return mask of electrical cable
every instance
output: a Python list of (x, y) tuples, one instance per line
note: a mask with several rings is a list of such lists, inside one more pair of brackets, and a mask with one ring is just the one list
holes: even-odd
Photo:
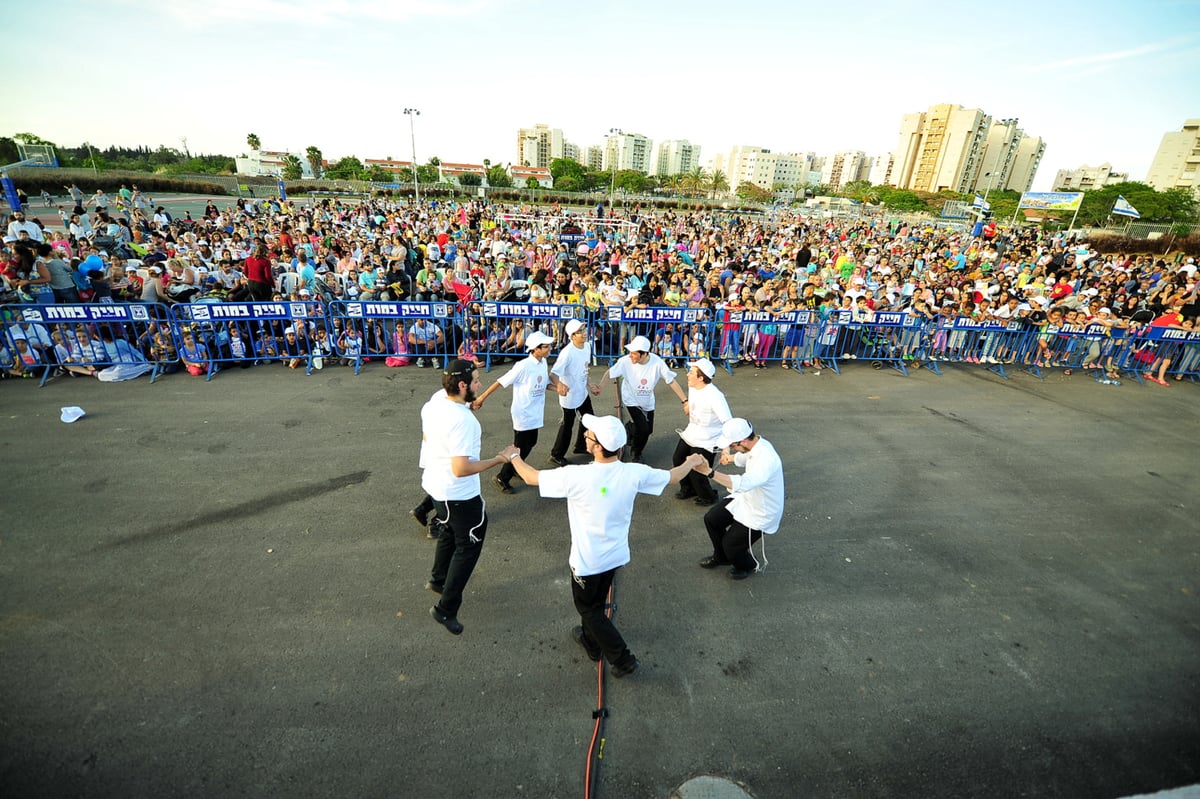
[[(595, 766), (603, 757), (605, 739), (602, 735), (603, 723), (608, 714), (608, 710), (604, 705), (605, 669), (603, 655), (597, 665), (597, 698), (596, 707), (593, 713), (594, 724), (592, 736), (588, 749), (585, 767), (585, 774), (584, 795), (585, 799), (591, 799), (596, 772)], [(614, 584), (610, 584), (606, 602), (605, 616), (611, 620), (614, 608), (613, 601), (615, 590), (615, 575)], [(597, 751), (597, 742), (600, 743)]]

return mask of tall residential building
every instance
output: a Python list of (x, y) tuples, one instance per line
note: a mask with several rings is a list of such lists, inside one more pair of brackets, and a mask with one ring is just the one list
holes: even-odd
[(1004, 188), (1011, 191), (1026, 192), (1030, 190), (1038, 168), (1045, 152), (1046, 146), (1042, 138), (1023, 135), (1019, 141), (1010, 172)]
[(538, 123), (533, 128), (519, 128), (517, 135), (517, 164), (547, 168), (552, 160), (565, 157), (565, 141), (561, 129), (551, 129), (547, 125)]
[(691, 143), (686, 140), (670, 140), (659, 143), (655, 149), (655, 154), (652, 160), (653, 169), (651, 169), (650, 174), (662, 176), (685, 174), (700, 166), (700, 146)]
[(589, 169), (600, 171), (602, 167), (604, 154), (604, 148), (599, 145), (590, 145), (586, 151), (585, 159), (580, 159), (582, 164)]
[(606, 137), (603, 147), (603, 159), (601, 169), (605, 171), (618, 170), (635, 170), (648, 175), (652, 173), (651, 168), (651, 156), (652, 140), (640, 134), (615, 133)]
[(573, 143), (564, 140), (563, 147), (563, 158), (572, 160), (582, 163), (581, 158), (581, 151), (579, 146)]
[(894, 153), (889, 152), (872, 158), (872, 164), (867, 179), (872, 185), (894, 185), (894, 180), (893, 176), (895, 163)]
[(1113, 171), (1111, 165), (1107, 162), (1097, 167), (1092, 167), (1084, 165), (1072, 170), (1058, 170), (1051, 188), (1055, 191), (1083, 191), (1102, 188), (1108, 185), (1128, 181), (1128, 173), (1118, 173)]
[(1188, 188), (1200, 196), (1200, 119), (1190, 119), (1185, 122), (1181, 131), (1165, 133), (1150, 167), (1146, 182), (1159, 191), (1175, 188)]
[(1015, 164), (1020, 143), (1024, 134), (1017, 126), (1018, 119), (1012, 118), (991, 122), (984, 141), (984, 147), (975, 179), (970, 189), (977, 193), (986, 193), (993, 189), (1002, 189), (1007, 186)]
[(863, 151), (845, 151), (826, 158), (821, 170), (820, 184), (831, 186), (834, 190), (840, 189), (845, 184), (861, 180), (866, 180), (870, 170), (870, 160)]
[(734, 190), (745, 181), (767, 190), (773, 190), (778, 184), (788, 187), (813, 183), (810, 173), (813, 169), (815, 157), (810, 153), (774, 153), (767, 149), (755, 146), (742, 145), (733, 147), (728, 153), (714, 156), (711, 170), (724, 172), (730, 188)]
[(896, 186), (907, 189), (934, 192), (947, 189), (964, 193), (971, 188), (977, 175), (991, 118), (978, 109), (966, 109), (954, 104), (933, 105), (925, 112), (903, 115), (897, 154)]

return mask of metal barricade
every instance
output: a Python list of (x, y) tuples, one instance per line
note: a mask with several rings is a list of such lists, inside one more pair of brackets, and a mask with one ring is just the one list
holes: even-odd
[(455, 358), (464, 339), (464, 329), (455, 304), (446, 302), (335, 301), (329, 305), (330, 329), (335, 356), (354, 368), (356, 376), (361, 370), (362, 364), (373, 359), (383, 361), (391, 366), (445, 366), (449, 359)]
[(930, 370), (941, 375), (940, 365), (947, 363), (978, 364), (1008, 380), (1007, 367), (1025, 363), (1031, 337), (1036, 331), (1021, 322), (980, 322), (960, 317), (951, 319), (937, 319), (931, 328), (927, 344), (927, 354)]
[(855, 320), (851, 311), (836, 311), (819, 325), (819, 335), (814, 357), (837, 374), (841, 374), (841, 363), (847, 360), (860, 360), (870, 363), (875, 369), (882, 369), (885, 365), (907, 376), (909, 366), (915, 362), (925, 347), (924, 323), (920, 317), (901, 312), (875, 312), (869, 320)]
[[(461, 356), (472, 355), (474, 360), (488, 370), (494, 365), (500, 365), (509, 359), (520, 360), (527, 354), (524, 344), (525, 337), (536, 330), (554, 339), (553, 351), (557, 351), (566, 345), (565, 323), (574, 318), (593, 325), (583, 305), (567, 304), (485, 301), (468, 303), (462, 314), (466, 345), (471, 352), (460, 352)], [(596, 351), (598, 331), (593, 327), (593, 352)]]
[(1161, 373), (1164, 377), (1189, 377), (1193, 382), (1197, 380), (1200, 355), (1200, 332), (1168, 327), (1144, 327), (1136, 330), (1131, 330), (1127, 342), (1127, 349), (1122, 360), (1122, 368), (1130, 371), (1140, 384), (1144, 384), (1146, 379), (1157, 380)]
[(105, 383), (129, 379), (148, 373), (154, 383), (165, 364), (153, 355), (155, 337), (166, 335), (170, 328), (170, 315), (167, 306), (158, 304), (98, 304), (7, 305), (0, 312), (0, 366), (11, 375), (28, 374), (39, 378), (42, 387), (58, 369), (97, 377)]
[(331, 332), (323, 303), (311, 301), (291, 301), (235, 303), (202, 301), (171, 306), (170, 312), (174, 320), (175, 343), (184, 365), (193, 366), (209, 380), (225, 366), (232, 365), (247, 368), (259, 363), (284, 362), (291, 368), (304, 366), (306, 374), (323, 367), (325, 360), (333, 355)]
[[(594, 338), (599, 344), (596, 349), (597, 358), (606, 360), (610, 366), (625, 353), (625, 345), (638, 336), (643, 336), (650, 342), (651, 350), (674, 368), (683, 367), (687, 361), (706, 356), (716, 362), (719, 357), (719, 338), (709, 309), (693, 307), (661, 307), (629, 308), (610, 306), (599, 311)], [(726, 363), (725, 368), (731, 372), (730, 364)]]

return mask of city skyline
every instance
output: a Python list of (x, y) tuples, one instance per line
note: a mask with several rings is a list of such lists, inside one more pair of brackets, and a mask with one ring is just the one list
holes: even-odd
[[(328, 157), (411, 158), (408, 107), (421, 110), (414, 122), (417, 161), (515, 162), (513, 131), (544, 121), (585, 152), (616, 128), (657, 141), (686, 140), (700, 147), (703, 161), (742, 145), (823, 156), (859, 149), (871, 157), (894, 151), (903, 116), (942, 102), (983, 109), (995, 118), (1013, 118), (1047, 144), (1033, 189), (1049, 189), (1056, 172), (1102, 162), (1143, 181), (1163, 135), (1200, 115), (1194, 66), (1200, 59), (1200, 5), (1192, 0), (1155, 0), (1137, 5), (1109, 2), (1017, 3), (982, 15), (949, 2), (929, 2), (917, 8), (879, 2), (816, 10), (763, 0), (736, 8), (710, 3), (635, 4), (620, 0), (574, 23), (554, 4), (533, 0), (476, 0), (445, 6), (410, 1), (213, 0), (197, 15), (190, 6), (118, 0), (102, 6), (68, 1), (64, 11), (92, 40), (113, 43), (110, 79), (79, 78), (97, 65), (92, 55), (50, 54), (38, 37), (13, 37), (6, 54), (10, 68), (34, 77), (6, 81), (0, 93), (6, 111), (3, 135), (29, 131), (65, 146), (160, 145), (233, 155), (246, 152), (246, 134), (257, 133), (266, 149), (299, 152), (314, 144)], [(24, 4), (9, 14), (15, 31), (39, 24), (35, 10)], [(125, 55), (118, 44), (123, 37), (140, 44)], [(143, 47), (145, 41), (170, 41), (170, 47)]]

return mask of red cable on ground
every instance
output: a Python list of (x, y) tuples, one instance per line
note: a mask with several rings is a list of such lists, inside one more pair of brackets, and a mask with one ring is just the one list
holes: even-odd
[[(603, 721), (607, 714), (607, 709), (604, 704), (604, 682), (605, 666), (603, 656), (597, 664), (597, 703), (593, 716), (595, 720), (593, 732), (587, 755), (585, 770), (585, 799), (591, 799), (595, 772), (593, 768), (593, 761), (602, 759), (604, 740), (601, 736)], [(611, 620), (613, 608), (614, 585), (610, 585), (606, 602), (606, 616)], [(600, 748), (597, 754), (596, 745), (600, 740)]]

